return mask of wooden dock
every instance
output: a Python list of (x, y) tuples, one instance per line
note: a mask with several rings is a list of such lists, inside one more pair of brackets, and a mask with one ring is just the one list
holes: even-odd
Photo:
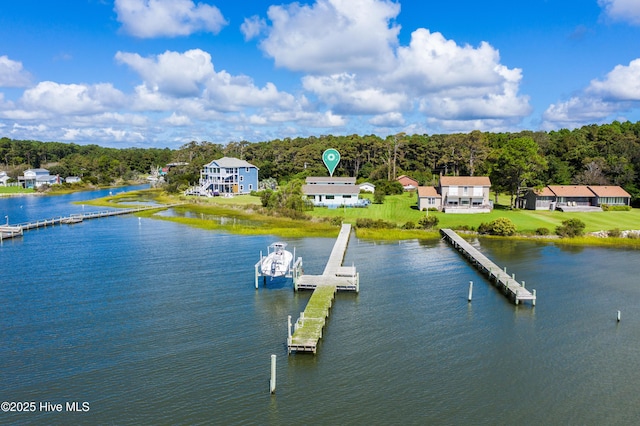
[(536, 289), (531, 292), (525, 288), (525, 282), (519, 283), (515, 280), (515, 273), (510, 276), (506, 273), (506, 268), (502, 269), (467, 242), (451, 229), (441, 229), (442, 235), (453, 247), (464, 255), (478, 270), (486, 275), (490, 281), (517, 305), (521, 302), (530, 301), (533, 307), (536, 303)]
[(302, 263), (300, 258), (296, 261), (294, 269), (294, 290), (313, 290), (313, 293), (299, 319), (295, 322), (293, 335), (291, 331), (291, 316), (288, 317), (288, 334), (287, 341), (288, 353), (295, 352), (309, 352), (316, 353), (318, 341), (322, 337), (322, 333), (337, 291), (348, 291), (359, 292), (359, 275), (356, 271), (355, 266), (347, 267), (341, 265), (343, 261), (350, 235), (351, 225), (343, 224), (322, 275), (300, 275)]
[(153, 206), (149, 206), (125, 209), (77, 214), (73, 214), (69, 216), (63, 216), (12, 225), (0, 226), (0, 239), (15, 238), (13, 237), (22, 236), (24, 231), (41, 228), (65, 224), (74, 224), (79, 223), (85, 220), (92, 219), (131, 214), (143, 211), (168, 208), (180, 204), (170, 204), (172, 205)]

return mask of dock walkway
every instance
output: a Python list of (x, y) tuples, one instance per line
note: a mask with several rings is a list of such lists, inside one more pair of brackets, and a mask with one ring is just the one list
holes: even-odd
[(68, 216), (63, 216), (12, 225), (0, 226), (0, 240), (22, 236), (24, 231), (58, 225), (67, 224), (73, 224), (81, 222), (85, 220), (130, 214), (148, 210), (163, 209), (172, 207), (181, 204), (169, 204), (171, 205), (152, 206), (138, 207), (134, 208), (95, 212), (77, 214), (73, 214)]
[[(325, 325), (337, 291), (352, 291), (359, 292), (359, 275), (356, 271), (355, 266), (347, 267), (341, 265), (343, 261), (350, 235), (351, 225), (343, 224), (322, 275), (300, 275), (294, 272), (294, 287), (296, 291), (310, 289), (314, 291), (304, 311), (294, 325), (294, 332), (291, 334), (291, 316), (288, 317), (288, 336), (287, 341), (288, 353), (295, 352), (309, 352), (316, 353), (318, 341), (322, 336), (322, 332)], [(301, 267), (300, 258), (296, 264)]]
[(509, 276), (506, 271), (506, 266), (503, 270), (479, 251), (471, 245), (454, 231), (450, 229), (441, 229), (444, 238), (457, 250), (464, 254), (468, 259), (478, 270), (486, 275), (490, 282), (494, 282), (496, 287), (501, 290), (517, 305), (523, 301), (531, 301), (532, 305), (535, 306), (536, 300), (536, 290), (530, 291), (526, 289), (524, 281), (520, 284), (515, 279), (515, 274)]

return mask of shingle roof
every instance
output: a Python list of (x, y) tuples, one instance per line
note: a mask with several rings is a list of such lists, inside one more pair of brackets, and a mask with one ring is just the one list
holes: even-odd
[(440, 186), (491, 186), (490, 178), (486, 176), (440, 176)]
[(441, 198), (441, 195), (437, 193), (436, 188), (432, 186), (419, 186), (417, 190), (418, 192), (418, 196), (421, 197), (434, 197)]
[(550, 187), (542, 187), (544, 188), (536, 189), (531, 190), (538, 196), (541, 196), (552, 197), (556, 195), (548, 188)]
[(593, 193), (599, 197), (630, 197), (630, 194), (625, 191), (624, 189), (619, 186), (593, 186), (589, 185), (588, 187)]
[(561, 197), (593, 197), (594, 193), (586, 186), (582, 185), (549, 185), (548, 187), (556, 196)]
[(256, 166), (251, 164), (244, 160), (239, 159), (230, 157), (223, 157), (217, 160), (213, 160), (209, 165), (210, 166), (215, 164), (219, 167), (229, 168), (252, 167), (257, 168)]
[(356, 179), (355, 177), (332, 177), (326, 176), (328, 177), (306, 177), (306, 184), (346, 184), (355, 185)]

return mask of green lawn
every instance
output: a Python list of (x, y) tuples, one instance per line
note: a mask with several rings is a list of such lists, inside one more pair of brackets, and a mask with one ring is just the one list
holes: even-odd
[(629, 211), (620, 211), (577, 213), (566, 213), (558, 211), (552, 211), (510, 210), (501, 205), (497, 205), (493, 212), (481, 214), (456, 214), (436, 212), (421, 212), (417, 210), (417, 198), (415, 194), (403, 194), (386, 197), (383, 205), (372, 204), (366, 208), (340, 208), (336, 209), (316, 208), (309, 214), (314, 217), (343, 217), (345, 222), (355, 224), (356, 219), (363, 217), (393, 222), (400, 226), (409, 221), (416, 223), (426, 214), (438, 216), (439, 220), (438, 227), (456, 229), (467, 227), (476, 229), (483, 222), (490, 222), (500, 217), (509, 218), (516, 226), (519, 233), (532, 234), (539, 228), (546, 228), (552, 233), (565, 220), (572, 218), (578, 218), (586, 224), (585, 232), (592, 232), (617, 228), (623, 230), (640, 229), (640, 209), (633, 209)]
[(32, 189), (26, 189), (19, 186), (10, 186), (6, 187), (4, 186), (0, 186), (0, 194), (22, 194), (20, 193), (28, 194), (36, 192)]

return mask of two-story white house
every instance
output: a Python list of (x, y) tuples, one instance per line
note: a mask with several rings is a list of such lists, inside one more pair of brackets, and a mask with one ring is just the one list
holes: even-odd
[(235, 158), (228, 157), (224, 157), (206, 164), (201, 172), (199, 182), (201, 195), (247, 194), (254, 190), (258, 190), (258, 168), (246, 161)]
[(59, 184), (60, 180), (59, 176), (54, 176), (50, 175), (48, 169), (38, 168), (36, 169), (29, 169), (24, 171), (24, 175), (18, 178), (22, 184), (24, 188), (38, 188), (44, 185), (48, 185)]

